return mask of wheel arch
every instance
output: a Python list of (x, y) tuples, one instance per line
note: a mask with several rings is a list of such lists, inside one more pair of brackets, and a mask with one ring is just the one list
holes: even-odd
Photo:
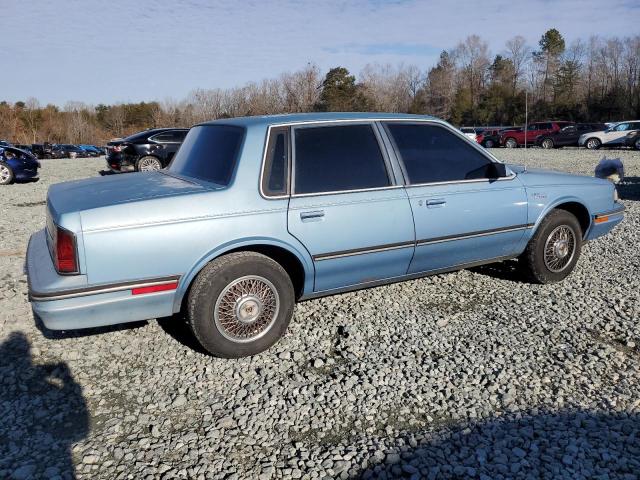
[(296, 299), (300, 298), (305, 292), (313, 290), (314, 270), (312, 259), (308, 253), (280, 240), (267, 238), (241, 240), (220, 246), (204, 255), (180, 280), (180, 284), (174, 300), (174, 313), (180, 311), (187, 296), (194, 279), (207, 264), (219, 257), (232, 253), (242, 251), (250, 251), (263, 254), (280, 264), (288, 273), (293, 283)]
[(536, 221), (532, 232), (532, 236), (534, 235), (543, 219), (553, 210), (557, 209), (564, 210), (574, 215), (577, 219), (582, 230), (583, 239), (586, 238), (588, 232), (591, 225), (591, 215), (585, 203), (578, 198), (574, 197), (565, 197), (550, 204), (541, 212)]

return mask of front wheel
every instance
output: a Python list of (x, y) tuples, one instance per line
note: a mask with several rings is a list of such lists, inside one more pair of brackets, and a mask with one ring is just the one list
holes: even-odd
[(597, 138), (589, 138), (586, 143), (586, 148), (592, 150), (596, 150), (600, 148), (601, 144), (600, 140)]
[(576, 217), (567, 211), (557, 209), (550, 212), (542, 221), (533, 237), (529, 242), (525, 251), (519, 259), (522, 268), (525, 274), (534, 282), (545, 284), (558, 282), (566, 278), (573, 270), (581, 253), (582, 237), (582, 230)]
[(285, 332), (293, 314), (295, 296), (292, 282), (282, 266), (270, 258), (254, 252), (236, 252), (221, 257), (208, 264), (195, 279), (188, 298), (188, 319), (193, 333), (202, 346), (212, 355), (225, 358), (238, 358), (257, 354), (267, 349), (277, 342)]
[(634, 148), (637, 150), (640, 150), (640, 136), (639, 138), (635, 140), (634, 144)]
[(554, 143), (552, 139), (548, 138), (547, 138), (543, 140), (541, 146), (545, 149), (553, 149), (554, 147)]
[(3, 162), (0, 162), (0, 185), (5, 185), (9, 184), (13, 182), (14, 176), (13, 172), (10, 166)]
[(505, 147), (508, 148), (517, 148), (518, 146), (518, 145), (517, 141), (513, 138), (508, 138), (505, 142)]
[(151, 156), (142, 156), (136, 163), (136, 170), (140, 172), (143, 171), (154, 171), (162, 169), (162, 164), (158, 158)]
[(495, 144), (494, 145), (494, 141), (489, 139), (485, 141), (485, 148), (493, 148)]

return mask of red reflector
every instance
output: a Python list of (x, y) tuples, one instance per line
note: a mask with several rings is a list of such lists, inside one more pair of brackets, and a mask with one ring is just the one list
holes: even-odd
[(56, 266), (59, 273), (76, 273), (78, 270), (76, 255), (75, 237), (72, 233), (57, 227), (56, 240)]
[(175, 282), (157, 285), (142, 287), (135, 288), (131, 290), (132, 295), (136, 295), (152, 293), (173, 290), (177, 289), (178, 283), (177, 281)]

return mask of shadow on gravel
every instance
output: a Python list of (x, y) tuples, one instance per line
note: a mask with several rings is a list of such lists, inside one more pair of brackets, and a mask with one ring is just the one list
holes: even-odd
[(101, 170), (97, 173), (102, 176), (115, 175), (116, 173), (110, 170)]
[(484, 480), (507, 479), (638, 479), (640, 474), (640, 418), (638, 414), (573, 411), (556, 413), (521, 414), (519, 418), (499, 418), (446, 431), (437, 435), (437, 440), (422, 443), (406, 439), (415, 446), (402, 447), (370, 459), (369, 468), (360, 475), (360, 479), (479, 479)]
[(625, 177), (623, 181), (622, 181), (616, 185), (619, 197), (624, 200), (629, 200), (640, 201), (640, 177), (634, 177)]
[(54, 340), (59, 339), (74, 338), (78, 338), (104, 334), (106, 333), (125, 330), (130, 330), (143, 327), (149, 322), (143, 321), (100, 327), (89, 328), (76, 330), (51, 330), (47, 328), (39, 317), (34, 314), (35, 325), (45, 338)]
[(71, 451), (72, 444), (86, 437), (89, 431), (89, 414), (80, 386), (76, 383), (66, 363), (34, 364), (31, 355), (31, 346), (23, 333), (13, 333), (0, 346), (0, 478), (24, 479), (35, 478), (75, 478), (75, 474)]
[(519, 283), (528, 283), (527, 280), (519, 269), (518, 264), (516, 260), (508, 260), (506, 261), (489, 264), (471, 268), (470, 267), (469, 271), (498, 279), (511, 281)]
[(165, 333), (171, 336), (174, 340), (190, 349), (202, 354), (209, 355), (209, 354), (200, 344), (193, 334), (189, 326), (184, 318), (180, 313), (172, 316), (160, 318), (157, 320), (159, 325)]

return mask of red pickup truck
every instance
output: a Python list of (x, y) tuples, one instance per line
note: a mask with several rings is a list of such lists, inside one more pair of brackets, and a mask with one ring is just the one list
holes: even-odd
[(549, 121), (547, 122), (537, 122), (529, 124), (526, 131), (522, 128), (515, 130), (504, 131), (500, 138), (500, 145), (509, 148), (515, 148), (525, 144), (525, 135), (527, 145), (535, 145), (536, 138), (541, 135), (546, 135), (558, 131), (567, 126), (572, 124), (572, 122), (562, 121)]

